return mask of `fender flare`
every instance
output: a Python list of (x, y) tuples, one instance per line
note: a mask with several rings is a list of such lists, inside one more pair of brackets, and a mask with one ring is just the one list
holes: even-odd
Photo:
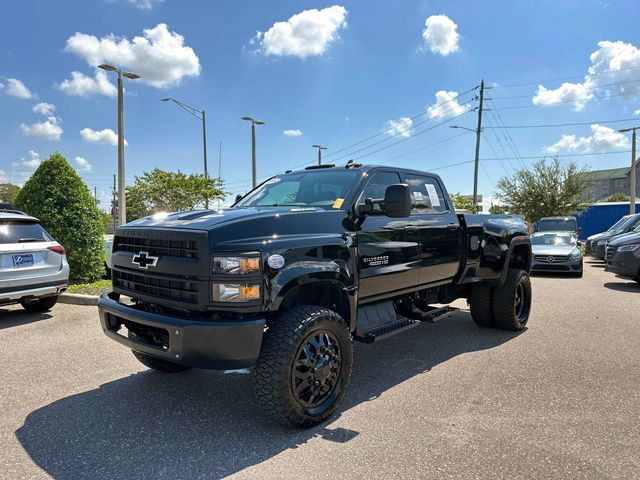
[(504, 285), (507, 275), (512, 255), (516, 247), (523, 245), (527, 247), (528, 254), (528, 258), (526, 268), (526, 272), (529, 273), (531, 269), (532, 259), (532, 254), (530, 238), (528, 236), (520, 235), (521, 236), (516, 236), (511, 239), (508, 250), (505, 256), (505, 260), (500, 277), (497, 279), (496, 283), (499, 285)]

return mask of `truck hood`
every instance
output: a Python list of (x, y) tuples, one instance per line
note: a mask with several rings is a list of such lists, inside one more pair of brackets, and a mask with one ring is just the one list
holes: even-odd
[(253, 217), (260, 217), (316, 211), (321, 209), (273, 207), (262, 207), (258, 208), (234, 208), (224, 209), (216, 211), (212, 210), (198, 210), (178, 212), (169, 214), (157, 214), (139, 219), (126, 224), (126, 227), (161, 228), (173, 228), (186, 229), (209, 230), (219, 225), (234, 221), (247, 220)]
[(560, 246), (538, 245), (532, 245), (532, 253), (535, 255), (560, 256), (567, 256), (579, 252), (579, 250), (574, 246), (569, 245), (567, 246)]

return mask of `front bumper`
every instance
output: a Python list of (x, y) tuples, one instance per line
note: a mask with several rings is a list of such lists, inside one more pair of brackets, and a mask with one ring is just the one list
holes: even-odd
[(636, 252), (617, 252), (611, 260), (606, 265), (604, 270), (614, 273), (623, 277), (636, 278), (640, 275), (640, 258), (636, 257)]
[(569, 273), (580, 273), (583, 269), (583, 260), (573, 261), (549, 262), (544, 262), (533, 260), (532, 265), (531, 272), (546, 272)]
[(592, 246), (591, 256), (598, 259), (603, 260), (605, 259), (606, 249), (606, 244), (598, 245), (597, 243)]
[[(196, 317), (182, 318), (148, 312), (119, 302), (117, 294), (102, 294), (98, 306), (100, 319), (103, 330), (106, 335), (129, 348), (161, 359), (197, 368), (214, 369), (233, 369), (250, 367), (255, 363), (260, 351), (265, 325), (264, 317), (239, 320), (214, 320), (204, 317)], [(120, 332), (123, 326), (132, 331), (150, 332), (150, 336), (162, 337), (164, 341), (159, 343), (142, 341), (125, 336)]]

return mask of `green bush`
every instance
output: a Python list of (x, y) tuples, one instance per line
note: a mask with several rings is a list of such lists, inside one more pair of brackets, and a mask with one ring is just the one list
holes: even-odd
[(15, 207), (40, 219), (45, 227), (55, 239), (65, 247), (70, 268), (70, 278), (77, 281), (91, 282), (100, 278), (104, 272), (103, 231), (100, 213), (87, 186), (61, 154), (56, 152), (44, 161), (26, 183), (16, 198)]

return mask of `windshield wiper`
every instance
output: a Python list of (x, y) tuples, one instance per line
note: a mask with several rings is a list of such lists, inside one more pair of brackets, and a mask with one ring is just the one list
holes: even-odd
[(18, 241), (18, 243), (34, 242), (38, 242), (43, 241), (43, 240), (36, 238), (30, 237), (26, 237), (28, 238), (20, 238)]

